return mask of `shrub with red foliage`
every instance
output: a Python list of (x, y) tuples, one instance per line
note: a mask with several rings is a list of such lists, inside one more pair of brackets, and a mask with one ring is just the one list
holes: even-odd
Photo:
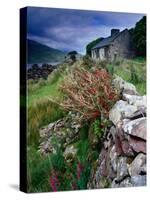
[(102, 115), (105, 117), (109, 117), (108, 116), (109, 111), (115, 102), (117, 101), (118, 97), (116, 90), (111, 86), (112, 78), (111, 76), (106, 70), (102, 69), (98, 69), (91, 71), (84, 68), (74, 68), (65, 80), (61, 88), (64, 94), (64, 101), (59, 104), (65, 109), (68, 110), (76, 111), (80, 113), (81, 113), (82, 119), (92, 119)]

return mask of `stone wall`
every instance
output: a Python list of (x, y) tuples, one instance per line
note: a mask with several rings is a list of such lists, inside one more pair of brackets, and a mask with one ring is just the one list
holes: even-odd
[(115, 78), (114, 83), (115, 87), (119, 87), (122, 91), (122, 99), (115, 103), (109, 114), (109, 117), (113, 124), (108, 133), (105, 137), (102, 148), (97, 161), (97, 167), (92, 169), (91, 178), (88, 184), (88, 188), (102, 188), (109, 187), (114, 188), (119, 187), (146, 186), (146, 120), (146, 96), (139, 96), (137, 92), (135, 87), (131, 84), (124, 81), (119, 77)]
[(53, 66), (49, 64), (43, 64), (40, 68), (37, 64), (33, 64), (35, 65), (31, 65), (33, 66), (27, 70), (27, 79), (37, 79), (42, 78), (46, 79), (51, 72), (57, 67), (55, 66)]

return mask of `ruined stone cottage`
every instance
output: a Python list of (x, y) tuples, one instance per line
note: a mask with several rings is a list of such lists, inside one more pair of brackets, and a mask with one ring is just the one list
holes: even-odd
[(126, 29), (120, 32), (120, 30), (118, 29), (112, 29), (111, 32), (111, 36), (108, 37), (103, 39), (95, 46), (91, 49), (91, 55), (93, 59), (100, 60), (107, 60), (112, 61), (118, 58), (129, 58), (133, 57), (134, 53), (133, 49), (132, 48), (132, 40), (131, 35), (128, 29)]

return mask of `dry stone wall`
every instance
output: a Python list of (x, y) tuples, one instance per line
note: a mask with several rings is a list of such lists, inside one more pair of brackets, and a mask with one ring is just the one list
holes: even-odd
[(119, 77), (114, 80), (114, 86), (119, 88), (122, 92), (122, 99), (117, 102), (110, 111), (109, 116), (110, 120), (113, 122), (113, 126), (111, 127), (109, 132), (103, 143), (103, 146), (98, 158), (97, 162), (97, 166), (96, 170), (92, 169), (91, 178), (88, 184), (88, 188), (102, 188), (109, 187), (114, 188), (119, 187), (146, 186), (146, 123), (146, 96), (142, 96), (138, 95), (136, 89), (133, 85), (126, 82)]

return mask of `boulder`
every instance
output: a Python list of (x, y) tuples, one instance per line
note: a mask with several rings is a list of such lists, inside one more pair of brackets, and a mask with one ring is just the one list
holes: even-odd
[(132, 183), (131, 182), (131, 178), (129, 177), (127, 177), (124, 179), (120, 182), (119, 182), (115, 179), (113, 180), (111, 184), (111, 188), (115, 188), (128, 187), (133, 187)]
[(102, 136), (106, 139), (103, 141), (104, 148), (107, 149), (111, 146), (112, 146), (112, 145), (115, 141), (116, 132), (116, 128), (113, 126), (112, 126), (109, 131), (108, 133), (107, 131), (105, 136)]
[(131, 178), (129, 177), (125, 178), (119, 185), (119, 187), (132, 187), (133, 186), (131, 182)]
[(117, 181), (120, 181), (124, 179), (128, 174), (127, 158), (128, 157), (120, 157), (118, 158), (117, 169)]
[(129, 173), (131, 177), (134, 176), (140, 175), (142, 171), (143, 173), (144, 171), (144, 167), (146, 164), (146, 155), (142, 153), (141, 153), (139, 154), (138, 154), (130, 165), (128, 169)]
[[(134, 154), (133, 150), (130, 146), (128, 140), (128, 135), (124, 134), (123, 129), (122, 131), (122, 127), (120, 127), (121, 125), (115, 129), (117, 129), (117, 132), (115, 138), (115, 146), (118, 157), (119, 155), (134, 156)], [(121, 124), (123, 123), (120, 123), (117, 125)]]
[(101, 157), (99, 161), (99, 169), (97, 171), (99, 175), (100, 173), (100, 177), (101, 176), (107, 177), (108, 173), (107, 164), (107, 160), (108, 152), (104, 150), (105, 151), (102, 151)]
[(145, 140), (141, 140), (141, 139), (137, 137), (131, 137), (133, 136), (129, 137), (129, 139), (128, 143), (133, 150), (134, 151), (137, 153), (144, 152), (142, 153), (146, 153), (146, 141)]
[(131, 179), (131, 184), (134, 186), (146, 186), (146, 175), (141, 176), (143, 175), (138, 175), (136, 176), (132, 176)]
[(123, 124), (122, 129), (123, 127), (124, 132), (130, 135), (138, 137), (144, 140), (146, 140), (146, 118), (144, 117), (130, 121), (127, 122)]
[(134, 85), (123, 80), (121, 77), (118, 76), (117, 75), (113, 81), (113, 84), (115, 88), (119, 90), (120, 91), (128, 93), (126, 94), (136, 95), (137, 93), (136, 89)]
[(117, 124), (120, 120), (124, 118), (128, 118), (131, 115), (136, 111), (137, 111), (137, 107), (133, 105), (129, 105), (126, 101), (120, 100), (116, 102), (116, 103), (110, 111), (109, 114), (109, 119), (115, 124), (113, 125), (117, 125)]
[(146, 176), (144, 175), (145, 176), (137, 175), (139, 176), (128, 177), (123, 180), (119, 183), (116, 181), (116, 179), (113, 180), (111, 184), (111, 188), (115, 188), (126, 187), (132, 187), (141, 186), (145, 186), (146, 184)]
[(109, 157), (112, 168), (114, 172), (117, 172), (117, 160), (118, 156), (116, 150), (115, 145), (113, 145), (110, 151)]
[(133, 149), (130, 144), (128, 140), (123, 140), (121, 143), (122, 150), (124, 155), (129, 156), (134, 156), (135, 153), (134, 153)]
[(128, 119), (132, 120), (137, 119), (142, 117), (146, 117), (146, 109), (147, 111), (146, 107), (142, 107), (138, 109), (138, 110), (128, 117)]
[(124, 93), (123, 94), (123, 100), (127, 101), (130, 105), (133, 105), (139, 108), (142, 107), (146, 107), (147, 102), (146, 101), (146, 96), (145, 95), (143, 96), (132, 95)]

